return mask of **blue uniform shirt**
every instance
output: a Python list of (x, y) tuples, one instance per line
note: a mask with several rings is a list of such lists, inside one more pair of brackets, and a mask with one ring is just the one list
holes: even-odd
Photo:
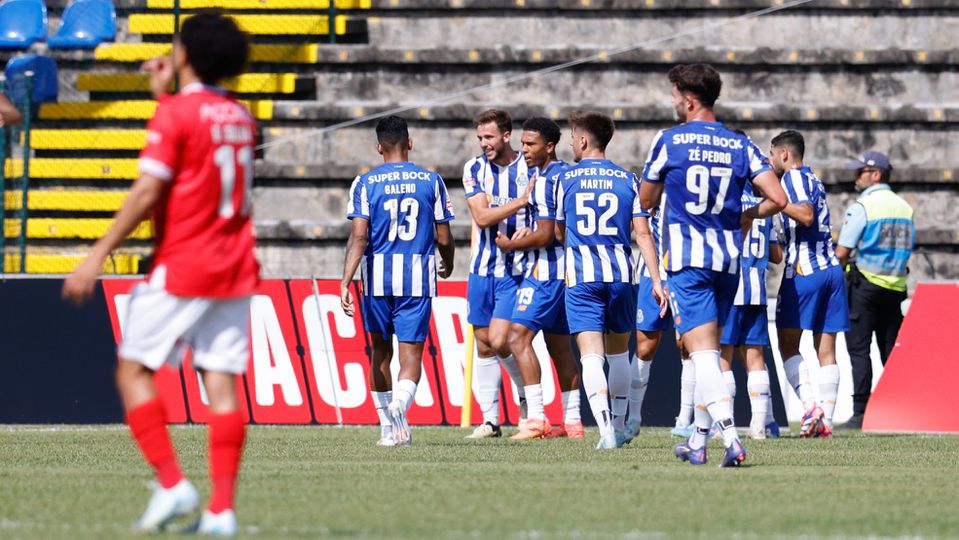
[(386, 163), (356, 178), (352, 184), (348, 206), (348, 219), (363, 218), (370, 221), (369, 241), (360, 267), (365, 294), (375, 296), (435, 296), (435, 224), (450, 221), (454, 218), (445, 184), (439, 175), (408, 162)]
[(805, 166), (787, 171), (780, 180), (790, 204), (810, 204), (815, 212), (812, 227), (805, 227), (783, 213), (783, 243), (785, 259), (785, 277), (790, 278), (796, 275), (804, 276), (839, 265), (832, 243), (830, 222), (825, 190), (821, 181), (809, 167)]
[[(554, 161), (546, 166), (542, 171), (534, 171), (532, 180), (535, 184), (530, 199), (529, 210), (531, 214), (532, 228), (534, 232), (538, 227), (538, 220), (556, 220), (556, 206), (557, 184), (561, 173), (568, 165), (561, 161)], [(532, 250), (527, 253), (529, 269), (526, 275), (540, 281), (561, 280), (565, 278), (565, 250), (564, 245), (555, 239), (550, 245)]]
[(632, 218), (649, 216), (642, 210), (639, 199), (639, 181), (635, 174), (620, 167), (607, 159), (584, 159), (579, 163), (569, 167), (561, 173), (557, 196), (557, 222), (566, 223), (566, 268), (567, 286), (572, 287), (580, 283), (600, 282), (609, 283), (633, 283), (633, 267), (630, 235)]
[[(751, 230), (745, 235), (740, 264), (740, 281), (734, 301), (734, 305), (766, 305), (767, 301), (766, 286), (766, 274), (769, 263), (769, 248), (771, 243), (778, 243), (773, 226), (771, 217), (753, 220)], [(762, 199), (754, 196), (751, 188), (748, 184), (743, 196), (743, 207), (748, 208), (759, 204)]]

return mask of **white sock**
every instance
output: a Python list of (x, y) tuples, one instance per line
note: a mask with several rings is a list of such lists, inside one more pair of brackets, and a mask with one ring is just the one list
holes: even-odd
[(526, 397), (524, 388), (524, 384), (518, 362), (512, 354), (506, 357), (497, 356), (496, 358), (506, 371), (517, 393), (520, 405), (521, 415), (520, 420), (524, 420), (522, 406), (526, 401)]
[(392, 436), (392, 426), (387, 412), (387, 408), (392, 399), (392, 391), (380, 392), (370, 390), (371, 394), (381, 426), (381, 438)]
[(541, 420), (545, 419), (544, 405), (543, 400), (543, 390), (541, 384), (537, 384), (533, 385), (528, 385), (524, 387), (528, 410), (528, 419), (534, 419)]
[(725, 442), (727, 447), (738, 438), (733, 420), (732, 401), (727, 387), (723, 381), (723, 377), (720, 365), (720, 354), (718, 350), (698, 351), (690, 354), (696, 370), (696, 386), (697, 392), (701, 392), (702, 399), (713, 421), (720, 424)]
[(476, 358), (474, 365), (474, 374), (473, 389), (483, 414), (483, 420), (494, 425), (499, 425), (499, 393), (502, 373), (499, 361), (494, 357), (487, 358)]
[(736, 382), (733, 371), (723, 371), (723, 378), (732, 399), (734, 400), (736, 396), (737, 390)]
[(747, 390), (749, 395), (751, 411), (751, 418), (750, 427), (755, 430), (762, 430), (767, 423), (767, 418), (769, 414), (770, 392), (769, 373), (765, 370), (758, 371), (749, 371), (747, 374)]
[(601, 436), (606, 436), (613, 432), (609, 410), (607, 378), (604, 369), (605, 359), (602, 355), (588, 354), (581, 357), (582, 368), (582, 379), (590, 407), (600, 431)]
[(687, 426), (693, 423), (694, 410), (695, 406), (694, 398), (695, 392), (695, 369), (692, 360), (688, 359), (682, 359), (681, 388), (681, 404), (678, 419), (680, 424)]
[(562, 401), (564, 413), (564, 424), (575, 424), (581, 422), (580, 401), (580, 393), (579, 389), (571, 391), (562, 391)]
[(402, 405), (404, 411), (408, 411), (413, 401), (416, 391), (417, 383), (409, 379), (400, 379), (394, 387), (394, 399)]
[(840, 375), (838, 365), (835, 364), (831, 365), (822, 366), (819, 371), (819, 388), (820, 392), (821, 406), (824, 412), (824, 417), (828, 426), (832, 428), (832, 422), (837, 400)]
[(629, 419), (641, 424), (641, 411), (643, 402), (648, 385), (650, 371), (652, 360), (645, 360), (635, 356), (635, 364), (631, 371), (631, 381), (629, 395)]
[(812, 391), (810, 378), (808, 369), (802, 356), (797, 354), (784, 361), (783, 367), (788, 381), (790, 385), (794, 390), (801, 401), (805, 410), (811, 408), (815, 402)]
[(606, 356), (609, 365), (608, 386), (612, 405), (613, 423), (614, 429), (624, 430), (631, 381), (629, 357), (629, 352), (619, 353)]
[(695, 428), (689, 440), (689, 446), (693, 449), (699, 449), (706, 445), (709, 432), (712, 420), (703, 401), (701, 392), (697, 388), (694, 392), (694, 416), (693, 421)]

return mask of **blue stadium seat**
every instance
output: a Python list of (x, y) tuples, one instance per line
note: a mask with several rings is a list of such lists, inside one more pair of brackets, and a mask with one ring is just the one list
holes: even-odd
[(56, 34), (48, 39), (49, 47), (56, 49), (91, 49), (105, 41), (112, 41), (116, 33), (116, 13), (113, 3), (109, 0), (75, 0), (67, 8), (64, 13), (61, 25)]
[(35, 106), (41, 103), (57, 102), (58, 88), (57, 67), (55, 61), (51, 58), (34, 54), (25, 54), (13, 58), (8, 61), (5, 71), (7, 82), (7, 95), (17, 105), (24, 103), (27, 90), (25, 74), (30, 71), (34, 72), (32, 99), (31, 104)]
[(47, 9), (43, 0), (1, 0), (0, 5), (0, 49), (26, 49), (35, 42), (45, 40), (47, 33)]

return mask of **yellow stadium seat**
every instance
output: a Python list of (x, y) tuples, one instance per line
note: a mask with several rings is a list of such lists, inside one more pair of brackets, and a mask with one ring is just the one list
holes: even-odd
[[(150, 92), (148, 75), (136, 73), (80, 73), (77, 80), (77, 89), (82, 91), (97, 92)], [(297, 76), (295, 73), (248, 73), (226, 81), (223, 86), (229, 90), (238, 94), (251, 93), (274, 93), (291, 94), (295, 92)]]
[[(66, 274), (72, 272), (84, 259), (86, 255), (32, 254), (28, 252), (26, 260), (26, 272), (34, 274)], [(105, 260), (102, 269), (103, 274), (136, 274), (142, 256), (133, 254), (113, 254)], [(20, 254), (7, 254), (4, 263), (5, 271), (9, 273), (20, 272)]]
[[(30, 177), (35, 178), (58, 179), (77, 179), (132, 180), (138, 176), (137, 159), (109, 158), (35, 158), (30, 160)], [(22, 160), (7, 160), (6, 171), (8, 178), (16, 178), (23, 175), (23, 165)]]
[[(264, 10), (279, 9), (324, 10), (329, 9), (329, 0), (180, 0), (180, 9), (192, 9), (215, 8), (238, 10)], [(371, 0), (334, 0), (334, 6), (338, 9), (371, 9)], [(174, 0), (147, 0), (147, 9), (173, 9)]]
[[(86, 149), (99, 150), (141, 150), (146, 144), (146, 130), (79, 129), (36, 129), (31, 131), (31, 147), (37, 150), (82, 150)], [(21, 145), (24, 140), (21, 136)]]
[[(113, 212), (119, 209), (128, 194), (128, 191), (108, 190), (31, 190), (28, 195), (28, 209), (40, 211), (62, 211)], [(22, 193), (9, 191), (5, 195), (5, 209), (10, 210), (18, 210), (22, 208)]]
[[(115, 101), (102, 101), (47, 103), (41, 104), (39, 112), (40, 118), (44, 120), (149, 120), (153, 115), (156, 108), (156, 100), (117, 100)], [(252, 101), (240, 100), (244, 105), (248, 107), (256, 118), (262, 120), (268, 120), (272, 118), (273, 102), (269, 100), (256, 100)]]
[[(250, 34), (259, 35), (326, 35), (330, 34), (329, 21), (329, 16), (323, 15), (285, 15), (261, 14), (239, 15), (232, 16), (241, 29)], [(173, 33), (174, 16), (170, 14), (133, 14), (128, 17), (128, 31), (132, 34), (169, 35)], [(346, 34), (347, 24), (347, 16), (337, 15), (334, 20), (334, 30), (337, 35)], [(180, 20), (186, 20), (187, 16)]]
[[(312, 64), (318, 62), (318, 44), (271, 44), (265, 45), (253, 44), (250, 51), (250, 61), (260, 63), (277, 63)], [(139, 43), (117, 43), (100, 45), (94, 50), (94, 58), (98, 61), (121, 62), (139, 62), (152, 58), (169, 54), (171, 49), (171, 44)]]
[[(97, 239), (107, 232), (114, 219), (106, 218), (72, 219), (68, 218), (30, 218), (27, 222), (27, 237), (31, 239)], [(144, 221), (127, 238), (145, 240), (152, 238), (152, 223)], [(18, 237), (20, 233), (20, 220), (6, 220), (4, 224), (6, 238)]]

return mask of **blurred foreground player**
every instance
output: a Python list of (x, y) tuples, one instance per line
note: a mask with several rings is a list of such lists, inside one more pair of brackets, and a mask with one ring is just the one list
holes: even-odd
[[(351, 188), (347, 216), (352, 222), (340, 290), (342, 310), (351, 317), (355, 312), (354, 299), (349, 287), (357, 269), (362, 266), (364, 327), (371, 337), (372, 355), (370, 378), (371, 392), (382, 427), (381, 438), (377, 444), (383, 446), (406, 445), (412, 442), (406, 414), (412, 403), (421, 374), (423, 349), (429, 327), (436, 275), (447, 278), (453, 270), (454, 245), (448, 222), (454, 218), (445, 184), (439, 175), (409, 162), (409, 153), (413, 146), (405, 119), (389, 115), (376, 125), (377, 142), (376, 149), (384, 158), (384, 164), (356, 178)], [(390, 366), (393, 353), (392, 341), (394, 334), (398, 341), (400, 369), (396, 388), (392, 389)], [(441, 259), (437, 265), (433, 247), (438, 245)]]
[[(613, 400), (614, 414), (625, 415), (630, 383), (628, 342), (634, 326), (636, 304), (630, 231), (632, 227), (645, 264), (654, 269), (659, 266), (646, 212), (640, 206), (638, 177), (606, 158), (605, 151), (614, 133), (614, 123), (608, 116), (594, 112), (575, 112), (570, 116), (571, 144), (577, 164), (562, 171), (558, 188), (556, 220), (566, 245), (566, 308), (570, 331), (575, 337), (581, 356), (583, 385), (601, 436), (597, 449), (620, 448), (626, 441), (625, 432), (615, 428), (610, 412), (609, 397)], [(654, 272), (652, 292), (661, 307), (660, 317), (665, 313), (666, 300), (658, 274)], [(609, 362), (608, 380), (603, 367)]]
[[(159, 484), (135, 530), (156, 532), (176, 517), (193, 512), (198, 506), (198, 493), (181, 471), (167, 428), (164, 407), (153, 382), (153, 373), (165, 364), (177, 365), (181, 360), (181, 344), (193, 349), (193, 364), (201, 375), (209, 400), (209, 456), (212, 496), (196, 527), (198, 533), (228, 536), (238, 533), (233, 506), (235, 486), (245, 435), (245, 422), (236, 397), (236, 375), (244, 372), (248, 363), (250, 299), (259, 282), (250, 210), (256, 125), (248, 110), (214, 84), (241, 73), (247, 59), (248, 39), (229, 17), (203, 12), (186, 20), (174, 44), (172, 58), (158, 58), (144, 63), (158, 107), (147, 127), (147, 145), (139, 157), (140, 174), (107, 234), (94, 245), (91, 254), (64, 283), (63, 296), (78, 303), (90, 298), (104, 259), (152, 212), (155, 229), (154, 267), (146, 282), (136, 285), (131, 294), (116, 379), (131, 432), (155, 472)], [(178, 94), (167, 95), (175, 73), (184, 87)]]
[[(727, 450), (719, 466), (738, 466), (746, 457), (734, 425), (731, 398), (720, 369), (720, 333), (733, 303), (738, 282), (737, 276), (743, 229), (751, 227), (751, 220), (770, 216), (780, 211), (785, 204), (785, 195), (764, 157), (746, 136), (732, 131), (716, 120), (713, 107), (720, 93), (722, 83), (718, 72), (706, 64), (678, 65), (669, 72), (674, 108), (683, 125), (658, 132), (651, 147), (643, 175), (641, 194), (643, 208), (656, 208), (664, 191), (667, 196), (668, 225), (666, 229), (669, 258), (667, 266), (669, 292), (674, 321), (695, 368), (695, 431), (686, 443), (677, 445), (674, 450), (679, 459), (695, 464), (706, 464), (706, 441), (712, 422), (718, 423)], [(752, 182), (765, 199), (743, 212), (741, 197), (746, 182)]]

